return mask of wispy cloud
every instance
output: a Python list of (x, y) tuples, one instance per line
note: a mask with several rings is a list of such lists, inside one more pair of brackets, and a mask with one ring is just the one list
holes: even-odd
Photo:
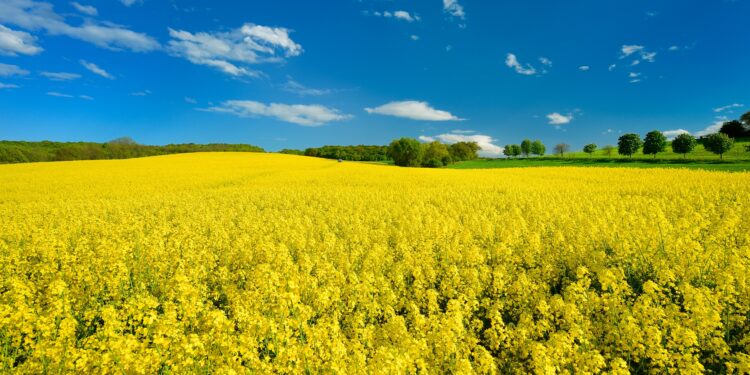
[(47, 92), (46, 95), (55, 97), (68, 98), (72, 98), (75, 96), (68, 94), (66, 94), (54, 91), (49, 91), (51, 92)]
[(184, 97), (184, 101), (187, 103), (192, 104), (197, 104), (197, 100), (191, 97)]
[(111, 80), (116, 79), (112, 75), (105, 70), (96, 65), (96, 64), (88, 62), (84, 60), (80, 60), (81, 65), (88, 70), (95, 74), (100, 76)]
[(145, 90), (141, 91), (135, 92), (130, 93), (130, 96), (142, 97), (151, 95), (153, 93), (149, 90)]
[(545, 116), (549, 120), (549, 124), (558, 126), (567, 124), (571, 122), (574, 118), (574, 115), (571, 113), (564, 115), (557, 112), (552, 113)]
[(395, 101), (373, 108), (365, 108), (365, 111), (370, 114), (377, 114), (405, 118), (414, 120), (431, 121), (458, 121), (463, 120), (447, 111), (435, 109), (426, 102), (422, 101), (406, 100), (408, 101)]
[(454, 17), (461, 19), (465, 19), (465, 12), (463, 6), (459, 4), (458, 0), (443, 0), (443, 7), (444, 11)]
[(408, 11), (400, 10), (396, 11), (379, 11), (365, 12), (365, 14), (374, 16), (387, 18), (391, 18), (408, 22), (414, 22), (422, 20), (418, 15), (409, 13)]
[(308, 87), (290, 78), (288, 80), (282, 87), (283, 90), (289, 92), (302, 96), (320, 96), (329, 94), (334, 90), (326, 89), (317, 89)]
[(447, 144), (452, 144), (460, 142), (476, 142), (480, 148), (480, 155), (487, 157), (492, 157), (499, 156), (503, 153), (503, 148), (495, 144), (496, 140), (490, 136), (481, 134), (473, 134), (469, 135), (464, 133), (459, 133), (455, 131), (449, 133), (432, 136), (420, 136), (419, 139), (424, 142), (431, 142), (437, 140)]
[(647, 51), (645, 47), (641, 45), (622, 45), (620, 52), (620, 58), (623, 59), (631, 57), (637, 57), (631, 64), (633, 66), (640, 64), (641, 61), (644, 61), (652, 63), (654, 62), (657, 54), (656, 52), (651, 52)]
[(232, 114), (241, 117), (272, 117), (279, 120), (304, 126), (318, 126), (335, 121), (341, 121), (351, 118), (351, 116), (343, 114), (337, 110), (320, 105), (293, 105), (274, 103), (266, 104), (255, 101), (239, 100), (224, 101), (221, 105), (204, 109), (204, 111)]
[(121, 3), (127, 7), (129, 7), (136, 3), (137, 2), (141, 1), (139, 0), (120, 0)]
[(19, 76), (28, 75), (29, 73), (28, 71), (23, 69), (16, 65), (6, 64), (0, 63), (0, 77), (4, 77)]
[(726, 121), (727, 119), (722, 117), (718, 117), (713, 123), (709, 125), (705, 128), (699, 131), (695, 132), (695, 136), (700, 137), (712, 134), (718, 133), (723, 125)]
[(0, 24), (0, 55), (15, 56), (19, 54), (28, 55), (36, 55), (44, 50), (36, 44), (36, 37), (28, 33), (21, 31), (13, 30)]
[(675, 130), (667, 130), (662, 132), (665, 137), (669, 140), (672, 140), (681, 134), (690, 134), (690, 132), (686, 130), (682, 129), (677, 129)]
[(577, 68), (581, 71), (588, 71), (590, 70), (590, 66), (584, 65)]
[(510, 68), (514, 69), (516, 73), (524, 75), (533, 75), (537, 74), (536, 68), (529, 64), (524, 65), (519, 62), (517, 56), (512, 53), (508, 53), (506, 56), (505, 64)]
[(168, 45), (168, 50), (172, 55), (184, 58), (195, 64), (212, 67), (232, 76), (260, 76), (258, 72), (237, 64), (254, 64), (283, 61), (283, 57), (291, 57), (300, 55), (303, 51), (302, 47), (290, 38), (290, 30), (283, 28), (262, 26), (248, 23), (239, 28), (229, 32), (203, 32), (193, 33), (182, 30), (169, 29), (169, 33), (172, 39)]
[(10, 89), (19, 88), (19, 86), (14, 84), (7, 84), (0, 82), (0, 89)]
[(84, 14), (91, 16), (97, 16), (98, 12), (96, 8), (92, 6), (87, 5), (83, 5), (77, 2), (71, 2), (70, 4), (78, 11)]
[(0, 23), (11, 24), (32, 31), (43, 30), (52, 35), (63, 35), (90, 43), (100, 47), (114, 50), (125, 49), (137, 52), (151, 51), (160, 48), (160, 44), (153, 38), (143, 33), (135, 32), (122, 26), (107, 22), (98, 22), (89, 18), (79, 25), (68, 24), (65, 16), (58, 14), (51, 3), (32, 0), (2, 0), (0, 4)]
[(714, 112), (719, 113), (726, 111), (730, 111), (730, 114), (732, 109), (740, 108), (744, 107), (744, 104), (735, 103), (727, 105), (716, 108), (713, 109)]
[(80, 74), (65, 72), (47, 72), (45, 71), (40, 73), (40, 75), (54, 81), (68, 81), (78, 79), (82, 76)]

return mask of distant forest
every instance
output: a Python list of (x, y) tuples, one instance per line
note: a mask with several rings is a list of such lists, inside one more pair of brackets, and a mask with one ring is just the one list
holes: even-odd
[(0, 141), (0, 164), (53, 161), (90, 160), (123, 159), (183, 153), (198, 152), (265, 152), (263, 148), (256, 146), (244, 144), (171, 144), (163, 146), (143, 145), (137, 143), (129, 137), (123, 137), (105, 143), (85, 142), (55, 142), (47, 141), (35, 142), (13, 141)]

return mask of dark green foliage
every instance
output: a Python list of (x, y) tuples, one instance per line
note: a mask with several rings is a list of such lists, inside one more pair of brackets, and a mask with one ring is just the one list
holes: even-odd
[(564, 155), (564, 153), (569, 151), (570, 147), (568, 144), (564, 143), (559, 143), (561, 144), (557, 144), (554, 149), (555, 150), (555, 154), (559, 154), (562, 158)]
[(542, 156), (546, 153), (546, 148), (544, 144), (539, 140), (536, 140), (532, 143), (531, 148), (531, 153), (535, 155)]
[(748, 132), (742, 122), (735, 120), (731, 120), (733, 121), (728, 121), (723, 124), (719, 132), (725, 134), (731, 138), (737, 138), (745, 136), (749, 133)]
[(516, 157), (521, 155), (522, 151), (521, 152), (521, 148), (519, 145), (513, 144), (514, 145), (510, 145), (511, 151), (511, 155)]
[(83, 142), (53, 142), (47, 141), (35, 142), (13, 141), (0, 141), (0, 163), (12, 163), (58, 161), (86, 160), (125, 159), (130, 158), (194, 152), (265, 152), (261, 147), (242, 144), (174, 144), (162, 146), (140, 145), (127, 136), (105, 143)]
[(734, 144), (734, 140), (727, 135), (723, 133), (715, 133), (702, 138), (703, 144), (705, 149), (711, 152), (720, 156), (720, 159), (723, 159), (723, 154), (730, 150)]
[(750, 132), (750, 111), (748, 111), (740, 117), (740, 121), (745, 125), (745, 129), (749, 132)]
[(639, 135), (632, 133), (628, 133), (621, 136), (618, 140), (618, 153), (622, 155), (630, 156), (630, 158), (634, 154), (640, 149), (643, 144)]
[(584, 146), (583, 151), (587, 153), (591, 156), (596, 150), (597, 149), (597, 145), (592, 143), (593, 144), (588, 144)]
[(532, 153), (532, 141), (528, 139), (524, 139), (521, 143), (520, 147), (521, 151), (522, 154), (527, 157)]
[(479, 146), (476, 142), (459, 142), (449, 145), (448, 150), (453, 161), (461, 161), (474, 160), (478, 158), (478, 152), (481, 148)]
[(428, 167), (435, 168), (449, 165), (452, 161), (449, 151), (447, 146), (437, 141), (434, 141), (423, 145), (423, 154), (422, 167)]
[(382, 146), (361, 145), (353, 146), (335, 146), (328, 145), (318, 148), (308, 148), (304, 151), (304, 155), (309, 156), (331, 159), (340, 159), (350, 161), (385, 161), (390, 159), (388, 155), (388, 146)]
[(300, 150), (292, 149), (283, 149), (277, 152), (283, 154), (298, 155), (304, 155), (304, 151)]
[(667, 140), (663, 133), (657, 130), (655, 130), (646, 134), (643, 144), (643, 153), (647, 155), (652, 154), (655, 159), (657, 153), (665, 151), (667, 144)]
[(405, 137), (392, 141), (388, 149), (388, 156), (393, 159), (395, 164), (399, 166), (403, 166), (416, 167), (421, 165), (424, 150), (420, 142), (415, 139)]
[(673, 140), (671, 145), (673, 152), (683, 154), (686, 159), (686, 154), (692, 152), (697, 144), (696, 138), (689, 134), (684, 133), (679, 135)]

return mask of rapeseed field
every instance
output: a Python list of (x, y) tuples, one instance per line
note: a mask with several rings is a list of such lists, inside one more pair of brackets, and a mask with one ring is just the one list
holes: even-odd
[(0, 371), (23, 373), (342, 373), (484, 373), (576, 373), (750, 373), (750, 174), (687, 170), (595, 168), (537, 168), (490, 170), (438, 170), (401, 168), (272, 154), (210, 153), (110, 161), (66, 162), (0, 166)]

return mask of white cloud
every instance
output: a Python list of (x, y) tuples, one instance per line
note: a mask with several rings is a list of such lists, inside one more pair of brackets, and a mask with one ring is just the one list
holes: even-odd
[(622, 54), (622, 58), (627, 57), (635, 53), (637, 53), (643, 51), (645, 47), (644, 46), (636, 45), (623, 45), (621, 49)]
[(320, 96), (329, 94), (333, 91), (329, 89), (319, 89), (311, 88), (307, 87), (296, 81), (290, 78), (282, 87), (285, 91), (289, 92), (294, 93), (301, 96)]
[(674, 46), (670, 46), (668, 50), (673, 52), (676, 51), (680, 50), (680, 47), (676, 45), (672, 45)]
[(581, 65), (578, 69), (582, 71), (588, 71), (590, 70), (590, 66), (584, 65), (582, 67)]
[(124, 49), (139, 52), (151, 51), (160, 48), (160, 44), (153, 38), (145, 34), (132, 31), (122, 26), (107, 22), (98, 22), (88, 19), (79, 25), (74, 26), (67, 23), (65, 17), (55, 12), (53, 5), (46, 2), (31, 0), (2, 0), (0, 4), (0, 22), (12, 24), (25, 29), (34, 31), (39, 30), (44, 30), (51, 35), (62, 35), (81, 40), (101, 47), (115, 50)]
[(28, 71), (21, 68), (15, 65), (6, 64), (0, 63), (0, 77), (6, 77), (15, 76), (28, 75), (29, 73)]
[(623, 45), (621, 48), (621, 52), (620, 59), (623, 59), (635, 55), (638, 57), (631, 63), (631, 67), (637, 65), (644, 61), (652, 63), (655, 62), (656, 52), (648, 52), (644, 46), (638, 45)]
[(412, 34), (410, 37), (410, 39), (416, 41), (420, 39), (421, 38), (417, 35)]
[(193, 98), (189, 97), (184, 97), (184, 101), (190, 104), (196, 104), (197, 102), (197, 100)]
[(172, 38), (169, 42), (168, 50), (172, 55), (184, 58), (195, 64), (209, 66), (233, 76), (259, 76), (258, 72), (235, 64), (257, 64), (267, 62), (279, 62), (285, 57), (299, 56), (302, 52), (302, 47), (289, 37), (289, 30), (284, 28), (274, 28), (247, 23), (240, 28), (229, 32), (204, 32), (192, 33), (182, 30), (169, 29), (169, 33)]
[(220, 106), (211, 107), (204, 110), (211, 112), (227, 113), (242, 117), (254, 117), (258, 116), (273, 117), (283, 121), (293, 123), (304, 126), (319, 126), (329, 122), (346, 120), (352, 117), (348, 115), (342, 114), (337, 110), (320, 105), (291, 105), (274, 103), (266, 104), (254, 101), (236, 100), (224, 101)]
[(635, 78), (637, 79), (632, 79), (628, 82), (632, 84), (638, 83), (642, 81), (640, 78)]
[(695, 136), (699, 137), (712, 134), (718, 133), (721, 128), (726, 120), (726, 118), (717, 118), (714, 123), (713, 123), (702, 130), (695, 132)]
[(88, 101), (94, 100), (94, 98), (88, 95), (79, 95), (79, 99), (80, 98), (84, 100), (90, 100)]
[(686, 130), (682, 129), (677, 129), (675, 130), (667, 130), (662, 132), (665, 137), (669, 140), (672, 140), (681, 134), (690, 134), (690, 132)]
[(533, 75), (537, 74), (537, 70), (529, 64), (523, 65), (519, 62), (515, 54), (511, 53), (507, 53), (505, 64), (510, 68), (514, 69), (518, 74), (527, 75)]
[(66, 81), (78, 79), (82, 76), (76, 73), (60, 72), (46, 72), (46, 71), (39, 74), (51, 80), (58, 81)]
[[(447, 144), (451, 144), (461, 142), (476, 142), (482, 150), (478, 151), (480, 155), (488, 157), (499, 156), (503, 153), (503, 148), (495, 144), (495, 139), (487, 135), (476, 134), (470, 135), (449, 133), (447, 134), (442, 134), (431, 137), (423, 137), (425, 138), (429, 138), (440, 141)], [(425, 141), (422, 136), (419, 139)]]
[(574, 118), (573, 114), (564, 115), (557, 112), (556, 112), (549, 114), (545, 116), (549, 120), (549, 124), (558, 126), (560, 125), (564, 125), (570, 123)]
[(609, 71), (613, 71), (617, 66), (616, 64), (611, 64), (608, 68)]
[(457, 129), (456, 130), (452, 130), (451, 133), (460, 134), (472, 134), (477, 132), (472, 130), (467, 130)]
[(120, 0), (122, 4), (126, 6), (126, 7), (130, 7), (131, 6), (135, 3), (139, 1), (140, 0)]
[(14, 84), (7, 84), (0, 82), (0, 89), (8, 89), (19, 88), (19, 86)]
[(365, 111), (370, 114), (376, 114), (392, 116), (416, 120), (431, 121), (458, 121), (462, 119), (446, 111), (436, 109), (431, 107), (428, 102), (420, 101), (395, 101), (375, 108), (365, 108)]
[(714, 112), (719, 113), (723, 112), (724, 111), (730, 110), (730, 114), (731, 112), (731, 110), (736, 108), (740, 108), (744, 107), (744, 104), (734, 103), (728, 105), (716, 108), (713, 109)]
[(96, 8), (92, 6), (83, 5), (77, 2), (71, 2), (70, 4), (77, 10), (82, 13), (91, 16), (97, 16), (98, 12)]
[(443, 0), (443, 5), (444, 11), (454, 17), (460, 18), (461, 19), (465, 19), (465, 13), (462, 5), (459, 4), (457, 0)]
[(540, 57), (539, 59), (540, 63), (546, 66), (552, 66), (552, 61), (548, 58), (544, 57)]
[(133, 96), (142, 97), (151, 95), (152, 92), (149, 90), (144, 90), (142, 91), (134, 92), (130, 93), (130, 96)]
[(430, 142), (434, 142), (436, 140), (434, 137), (421, 135), (418, 138), (420, 141), (428, 143)]
[(88, 62), (84, 60), (80, 60), (81, 65), (85, 67), (85, 68), (93, 73), (108, 79), (115, 79), (113, 76), (106, 71), (95, 64), (93, 63)]
[(28, 33), (21, 31), (13, 30), (0, 24), (0, 55), (16, 56), (17, 54), (34, 55), (43, 51), (43, 49), (36, 45), (36, 37)]
[(645, 61), (650, 62), (654, 62), (655, 60), (655, 56), (658, 54), (655, 52), (644, 52), (641, 54), (641, 58)]
[(370, 12), (368, 11), (362, 12), (366, 15), (370, 15), (387, 18), (393, 18), (412, 23), (410, 22), (420, 21), (421, 19), (417, 14), (411, 14), (407, 11), (402, 10), (392, 11), (382, 11), (384, 12), (376, 11)]
[(49, 92), (47, 92), (46, 95), (56, 97), (69, 98), (73, 98), (73, 96), (68, 94), (61, 93), (53, 91)]

